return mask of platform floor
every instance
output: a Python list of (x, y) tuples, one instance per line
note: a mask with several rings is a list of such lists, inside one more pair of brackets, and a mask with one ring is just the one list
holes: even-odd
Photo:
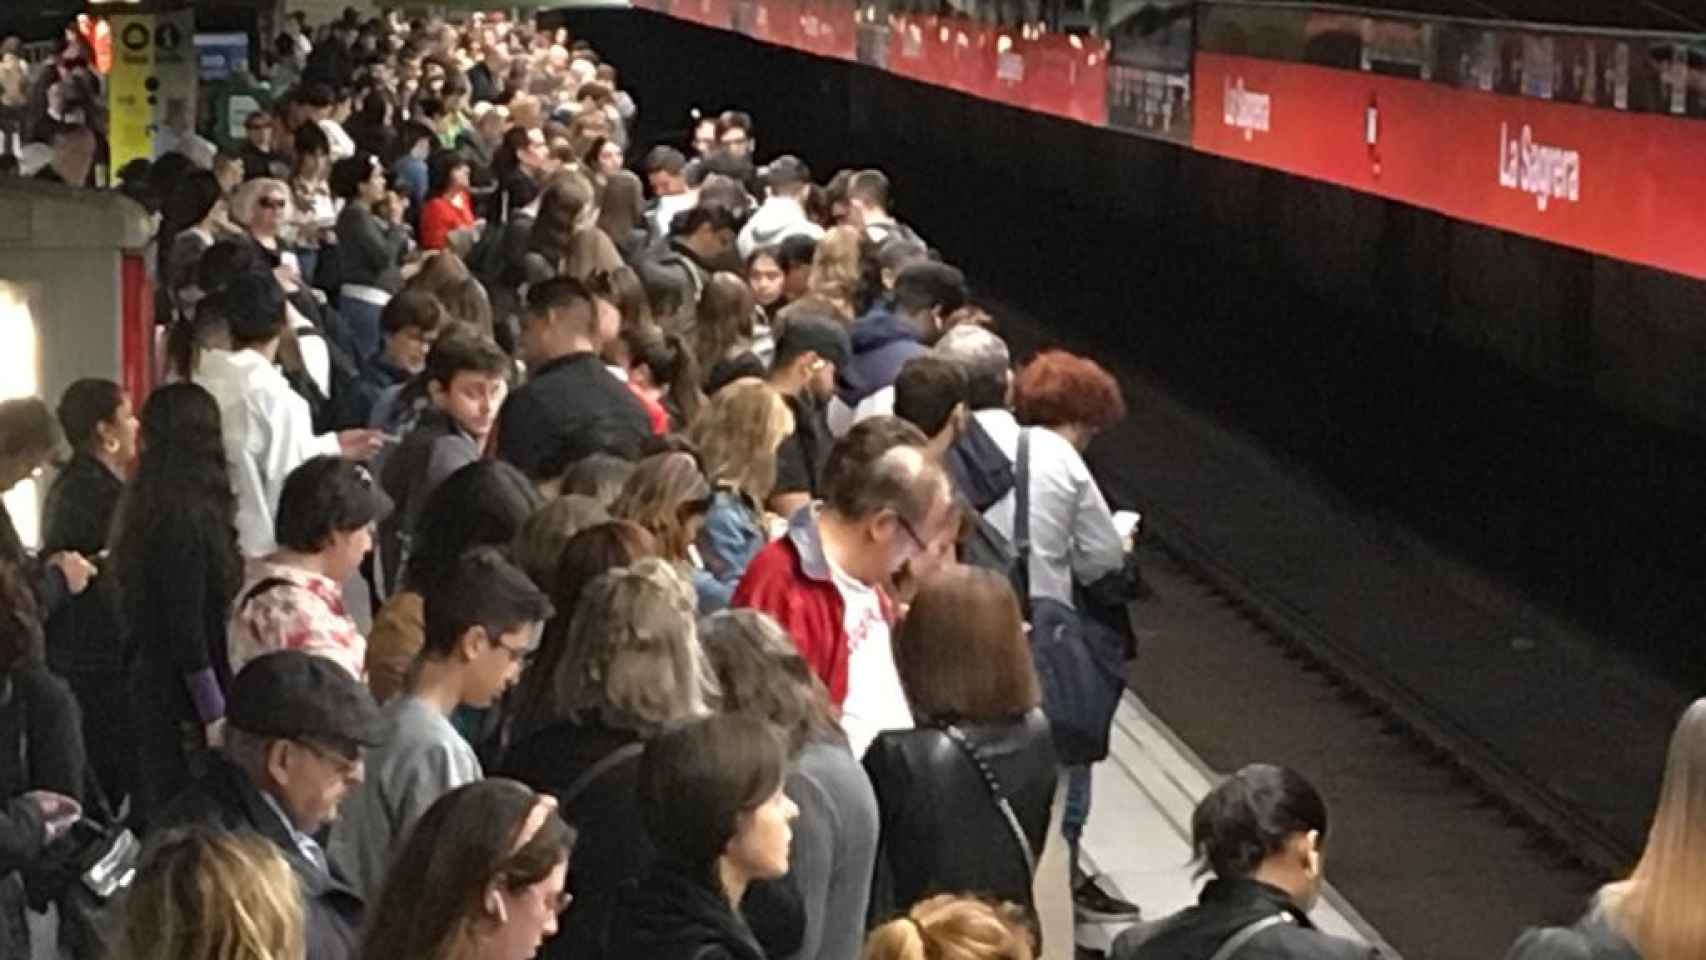
[[(1108, 759), (1095, 768), (1092, 789), (1092, 810), (1080, 852), (1088, 869), (1107, 875), (1123, 897), (1143, 907), (1145, 921), (1158, 919), (1194, 903), (1202, 882), (1194, 879), (1190, 862), (1189, 821), (1196, 804), (1220, 779), (1148, 709), (1135, 693), (1127, 691), (1116, 715)], [(1329, 883), (1312, 918), (1323, 931), (1379, 945), (1388, 957), (1399, 960), (1399, 956)], [(1079, 946), (1104, 951), (1122, 926), (1079, 928)]]

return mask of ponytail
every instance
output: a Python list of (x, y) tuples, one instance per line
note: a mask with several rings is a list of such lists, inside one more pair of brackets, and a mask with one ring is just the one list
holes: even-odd
[(969, 897), (942, 894), (920, 902), (901, 916), (876, 928), (867, 938), (862, 960), (1033, 960), (1039, 952), (1035, 929), (1026, 921), (1023, 909), (1011, 904), (999, 904)]
[(1250, 875), (1266, 858), (1282, 850), (1290, 836), (1315, 831), (1323, 844), (1328, 830), (1325, 803), (1312, 785), (1293, 769), (1265, 764), (1250, 764), (1216, 787), (1199, 803), (1192, 816), (1192, 846), (1199, 874), (1211, 871), (1219, 878), (1235, 878)]

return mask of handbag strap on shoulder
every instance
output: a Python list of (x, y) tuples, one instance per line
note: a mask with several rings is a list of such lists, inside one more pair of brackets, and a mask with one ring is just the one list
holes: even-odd
[(1219, 949), (1211, 956), (1210, 960), (1229, 960), (1252, 939), (1261, 932), (1275, 925), (1292, 922), (1286, 913), (1277, 913), (1257, 920), (1239, 929), (1221, 945)]
[(942, 728), (945, 734), (958, 745), (980, 774), (998, 810), (1002, 815), (1021, 854), (1029, 877), (1034, 877), (1036, 870), (1036, 857), (1013, 808), (993, 771), (960, 729), (955, 724), (948, 724)]

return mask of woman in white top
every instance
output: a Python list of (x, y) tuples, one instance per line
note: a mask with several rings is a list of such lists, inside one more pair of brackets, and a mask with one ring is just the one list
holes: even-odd
[[(1094, 361), (1059, 350), (1043, 351), (1017, 374), (1013, 392), (1017, 420), (979, 415), (979, 422), (1011, 460), (1016, 463), (1022, 422), (1027, 424), (1030, 561), (1028, 573), (1031, 596), (1075, 607), (1074, 585), (1089, 585), (1123, 567), (1128, 546), (1115, 524), (1113, 514), (1081, 455), (1092, 439), (1124, 418), (1125, 406), (1118, 382)], [(1076, 899), (1111, 917), (1128, 916), (1135, 908), (1108, 895), (1093, 879), (1077, 880), (1078, 842), (1089, 814), (1090, 766), (1078, 765), (1065, 768), (1067, 788), (1061, 828), (1071, 850)], [(1004, 535), (1013, 538), (1015, 501), (1011, 493), (989, 510), (986, 518)]]

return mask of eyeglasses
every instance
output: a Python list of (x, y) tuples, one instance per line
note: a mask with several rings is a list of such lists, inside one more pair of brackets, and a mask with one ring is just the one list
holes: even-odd
[(257, 205), (261, 208), (271, 210), (282, 210), (286, 208), (287, 204), (283, 198), (273, 197), (259, 199)]
[(904, 514), (897, 510), (892, 510), (897, 522), (912, 540), (920, 551), (928, 551), (928, 544), (921, 536), (912, 521), (907, 518)]
[(352, 743), (339, 744), (323, 743), (306, 739), (293, 741), (332, 767), (340, 777), (349, 778), (362, 764), (362, 754), (359, 746)]
[(512, 647), (500, 640), (494, 641), (494, 645), (503, 649), (513, 663), (525, 663), (537, 653), (538, 646), (530, 641), (525, 643), (520, 647)]

